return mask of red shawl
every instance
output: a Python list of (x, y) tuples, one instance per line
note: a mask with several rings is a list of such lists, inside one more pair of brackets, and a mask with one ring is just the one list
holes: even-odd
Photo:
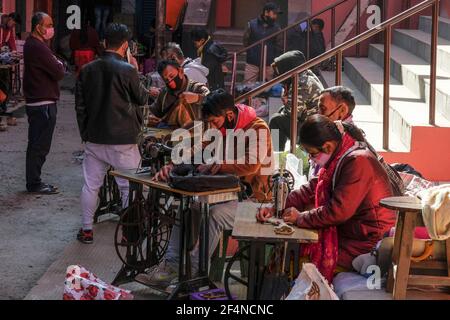
[[(323, 276), (331, 283), (332, 282), (338, 259), (338, 242), (337, 227), (333, 226), (319, 230), (319, 242), (312, 244), (302, 245), (300, 248), (300, 256), (309, 257), (310, 261), (314, 263)], [(326, 205), (330, 201), (331, 197), (333, 178), (337, 165), (342, 156), (355, 144), (355, 140), (348, 134), (344, 134), (341, 146), (338, 150), (336, 155), (326, 168), (321, 168), (319, 172), (318, 181), (315, 197), (315, 208)]]

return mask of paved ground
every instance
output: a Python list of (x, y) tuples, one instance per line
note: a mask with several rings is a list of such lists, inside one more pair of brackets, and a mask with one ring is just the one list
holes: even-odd
[(63, 91), (58, 112), (58, 119), (52, 149), (47, 162), (43, 169), (43, 181), (59, 186), (62, 194), (54, 196), (33, 196), (25, 193), (25, 155), (28, 125), (22, 108), (16, 113), (20, 116), (17, 127), (9, 127), (8, 132), (0, 132), (0, 224), (1, 228), (0, 237), (0, 284), (0, 299), (23, 299), (29, 291), (48, 268), (58, 257), (69, 242), (73, 240), (79, 226), (80, 216), (79, 196), (82, 184), (81, 166), (73, 161), (72, 152), (82, 149), (77, 127), (74, 109), (74, 99), (69, 91)]

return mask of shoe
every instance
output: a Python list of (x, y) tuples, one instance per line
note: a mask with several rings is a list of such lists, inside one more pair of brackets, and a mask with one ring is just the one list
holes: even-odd
[(29, 193), (45, 195), (50, 195), (57, 194), (59, 193), (58, 188), (48, 184), (41, 184), (40, 186), (36, 188), (28, 189), (28, 191)]
[(167, 263), (164, 261), (158, 265), (151, 268), (145, 273), (140, 274), (135, 277), (135, 281), (148, 286), (167, 288), (172, 282), (178, 275), (175, 269), (173, 268)]
[(91, 230), (86, 230), (80, 229), (77, 235), (77, 240), (85, 244), (92, 244), (93, 242), (93, 231)]

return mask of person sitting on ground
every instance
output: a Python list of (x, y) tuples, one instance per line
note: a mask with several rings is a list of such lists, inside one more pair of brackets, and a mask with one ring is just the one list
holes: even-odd
[[(284, 221), (302, 228), (319, 230), (319, 243), (301, 246), (301, 256), (314, 263), (325, 278), (331, 283), (336, 271), (351, 270), (353, 259), (362, 254), (370, 252), (389, 230), (395, 225), (396, 217), (394, 212), (380, 206), (380, 200), (393, 195), (388, 176), (373, 153), (360, 143), (364, 141), (361, 131), (351, 124), (332, 121), (323, 115), (314, 115), (307, 118), (300, 130), (300, 137), (302, 146), (312, 160), (322, 167), (317, 178), (289, 194), (283, 214)], [(263, 208), (257, 215), (258, 221), (264, 222), (274, 215), (274, 208)]]
[[(219, 135), (228, 141), (226, 137), (231, 134), (236, 134), (238, 139), (233, 139), (235, 153), (227, 156), (223, 164), (217, 162), (212, 165), (200, 165), (197, 170), (209, 174), (233, 174), (239, 176), (245, 185), (249, 186), (248, 190), (249, 201), (256, 200), (262, 203), (271, 197), (269, 182), (273, 163), (273, 157), (270, 131), (265, 121), (257, 117), (253, 108), (245, 105), (235, 105), (233, 96), (221, 88), (211, 93), (204, 102), (202, 110), (204, 118), (212, 128), (220, 131)], [(139, 275), (136, 279), (141, 282), (151, 285), (160, 286), (166, 286), (176, 277), (176, 273), (179, 253), (177, 240), (179, 229), (174, 229), (165, 259), (160, 265), (150, 269), (148, 273)], [(232, 230), (238, 205), (238, 200), (211, 206), (209, 217), (209, 253), (210, 257), (216, 248), (223, 230)], [(171, 164), (166, 166), (155, 176), (154, 180), (167, 181), (174, 166)], [(236, 152), (240, 137), (245, 138), (245, 144), (242, 155)], [(254, 131), (255, 145), (248, 137)], [(223, 142), (224, 150), (231, 150)], [(199, 265), (193, 261), (192, 265), (195, 269)], [(195, 210), (196, 215), (200, 214), (199, 210)]]
[(191, 37), (197, 50), (197, 52), (202, 64), (209, 69), (208, 80), (208, 85), (212, 91), (225, 87), (224, 76), (224, 70), (223, 63), (228, 59), (228, 52), (223, 46), (213, 40), (206, 29), (195, 29), (191, 31)]
[(210, 92), (208, 88), (205, 84), (196, 82), (190, 79), (186, 76), (182, 67), (175, 60), (163, 60), (158, 65), (158, 72), (166, 83), (166, 88), (163, 88), (156, 101), (150, 107), (151, 114), (149, 118), (149, 124), (151, 127), (166, 128), (180, 128), (191, 125), (196, 120), (201, 119), (201, 105), (204, 99)]
[(208, 82), (207, 75), (208, 77), (209, 72), (208, 68), (201, 64), (198, 59), (194, 60), (185, 57), (183, 52), (180, 46), (176, 43), (170, 42), (165, 48), (167, 55), (168, 60), (173, 60), (177, 62), (184, 70), (185, 75), (191, 80), (200, 83), (207, 84)]
[[(317, 113), (318, 99), (321, 93), (324, 88), (321, 82), (315, 74), (310, 70), (306, 70), (299, 75), (298, 86), (298, 99), (297, 103), (298, 115), (297, 115), (299, 126), (305, 120), (307, 116), (312, 114)], [(274, 141), (275, 151), (284, 151), (285, 145), (291, 134), (291, 118), (292, 96), (292, 80), (287, 80), (284, 84), (284, 93), (282, 99), (284, 104), (278, 112), (271, 117), (269, 124), (271, 130), (279, 130), (279, 141)], [(305, 58), (302, 52), (298, 51), (290, 51), (276, 58), (272, 66), (276, 75), (281, 75), (305, 63)]]

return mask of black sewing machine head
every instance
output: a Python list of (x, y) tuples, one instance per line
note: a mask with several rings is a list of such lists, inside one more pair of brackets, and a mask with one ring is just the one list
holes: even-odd
[(172, 151), (172, 145), (170, 139), (170, 135), (161, 135), (145, 134), (141, 134), (139, 138), (138, 145), (141, 157), (141, 167), (138, 171), (141, 173), (145, 171), (146, 172), (150, 172), (152, 175), (159, 171), (167, 162), (171, 155)]

